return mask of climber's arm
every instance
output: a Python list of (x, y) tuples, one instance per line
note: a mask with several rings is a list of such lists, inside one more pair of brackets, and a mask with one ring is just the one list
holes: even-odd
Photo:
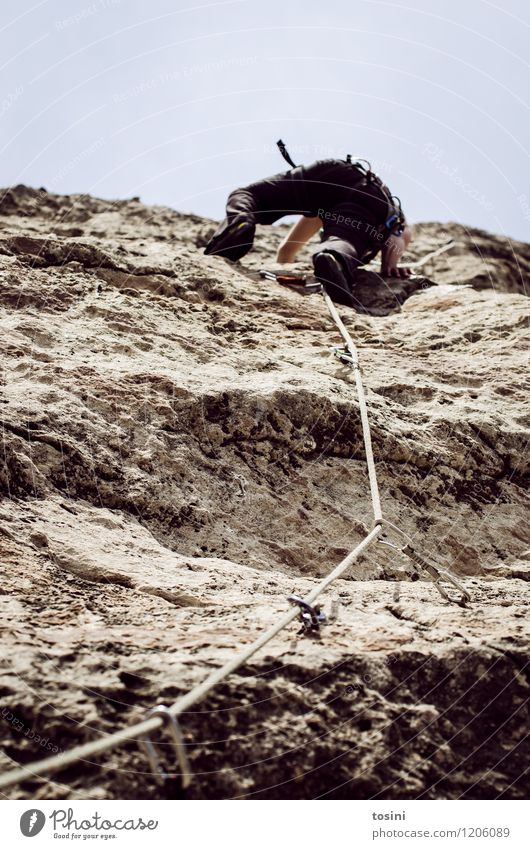
[(322, 220), (318, 217), (301, 217), (293, 226), (278, 248), (276, 259), (278, 263), (288, 263), (294, 261), (301, 246), (305, 244), (310, 238), (318, 232), (322, 225)]
[(403, 232), (399, 235), (391, 235), (383, 245), (381, 257), (381, 273), (383, 276), (396, 277), (408, 277), (412, 272), (410, 268), (404, 267), (398, 267), (398, 263), (402, 255), (405, 251), (412, 239), (412, 232), (409, 226), (405, 225)]

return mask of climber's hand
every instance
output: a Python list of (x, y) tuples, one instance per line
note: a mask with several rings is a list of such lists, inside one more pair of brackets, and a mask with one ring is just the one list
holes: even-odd
[(412, 269), (408, 267), (390, 266), (382, 266), (381, 271), (381, 275), (387, 277), (394, 277), (404, 279), (410, 277), (413, 273)]
[(405, 266), (401, 267), (397, 265), (412, 239), (412, 232), (408, 224), (400, 235), (390, 235), (382, 247), (381, 260), (381, 274), (386, 277), (404, 279), (408, 278), (412, 274), (412, 270)]

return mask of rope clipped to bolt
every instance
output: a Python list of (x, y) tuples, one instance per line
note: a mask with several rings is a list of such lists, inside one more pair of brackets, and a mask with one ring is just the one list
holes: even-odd
[[(314, 602), (335, 580), (345, 573), (371, 543), (384, 534), (383, 525), (387, 525), (407, 539), (407, 544), (400, 548), (386, 540), (381, 541), (397, 549), (411, 559), (417, 569), (428, 574), (443, 597), (450, 602), (464, 605), (469, 599), (468, 593), (448, 571), (439, 569), (416, 552), (409, 537), (395, 525), (383, 518), (373, 452), (367, 406), (357, 350), (332, 301), (324, 290), (323, 294), (327, 308), (343, 339), (344, 347), (333, 349), (335, 354), (354, 371), (366, 458), (374, 519), (374, 527), (354, 549), (304, 598), (294, 595), (288, 597), (291, 607), (277, 622), (238, 654), (170, 706), (159, 705), (150, 710), (143, 720), (99, 739), (76, 747), (43, 760), (14, 769), (0, 777), (0, 790), (21, 782), (56, 773), (75, 763), (84, 761), (136, 739), (145, 752), (154, 775), (161, 782), (178, 781), (183, 791), (189, 786), (192, 776), (187, 757), (185, 745), (177, 718), (202, 699), (299, 616), (303, 633), (313, 635), (325, 621), (325, 616)], [(152, 740), (152, 733), (163, 728), (168, 729), (178, 770), (166, 771), (163, 767), (158, 745)], [(447, 581), (462, 594), (457, 600), (446, 591), (441, 581)]]

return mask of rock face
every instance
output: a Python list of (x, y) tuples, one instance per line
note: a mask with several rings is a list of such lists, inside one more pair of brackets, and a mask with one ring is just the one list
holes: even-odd
[[(27, 763), (29, 780), (7, 792), (13, 798), (170, 798), (176, 788), (157, 784), (135, 741), (90, 762), (78, 763), (48, 780), (31, 779), (32, 762), (137, 721), (156, 703), (170, 703), (272, 625), (286, 611), (288, 593), (305, 594), (355, 546), (371, 527), (371, 505), (352, 373), (328, 351), (340, 341), (318, 294), (307, 296), (259, 278), (259, 268), (269, 266), (285, 226), (259, 230), (255, 251), (235, 265), (201, 253), (214, 222), (129, 200), (114, 202), (17, 187), (1, 194), (0, 297), (2, 367), (0, 489), (3, 648), (0, 687), (1, 770)], [(528, 403), (524, 390), (530, 247), (456, 225), (418, 224), (411, 261), (452, 242), (421, 269), (428, 281), (393, 283), (367, 273), (359, 291), (359, 312), (341, 310), (360, 351), (384, 514), (412, 537), (420, 553), (460, 575), (473, 600), (466, 610), (448, 604), (392, 549), (376, 543), (322, 599), (337, 612), (318, 640), (301, 636), (293, 624), (182, 719), (182, 728), (195, 778), (188, 792), (191, 798), (520, 798), (528, 795), (528, 551), (525, 491)], [(310, 270), (308, 248), (293, 269)]]

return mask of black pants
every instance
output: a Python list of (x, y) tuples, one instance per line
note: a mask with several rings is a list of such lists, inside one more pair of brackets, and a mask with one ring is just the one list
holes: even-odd
[(337, 257), (348, 277), (353, 278), (363, 258), (373, 247), (373, 239), (369, 236), (371, 225), (361, 205), (353, 199), (352, 187), (346, 183), (351, 171), (341, 161), (325, 160), (308, 167), (300, 166), (230, 192), (226, 206), (226, 218), (211, 239), (205, 251), (230, 258), (239, 258), (249, 251), (252, 245), (252, 236), (243, 247), (239, 244), (236, 252), (228, 245), (215, 250), (216, 240), (221, 240), (229, 227), (240, 222), (270, 225), (286, 215), (321, 216), (323, 223), (323, 239), (313, 252), (329, 251)]

